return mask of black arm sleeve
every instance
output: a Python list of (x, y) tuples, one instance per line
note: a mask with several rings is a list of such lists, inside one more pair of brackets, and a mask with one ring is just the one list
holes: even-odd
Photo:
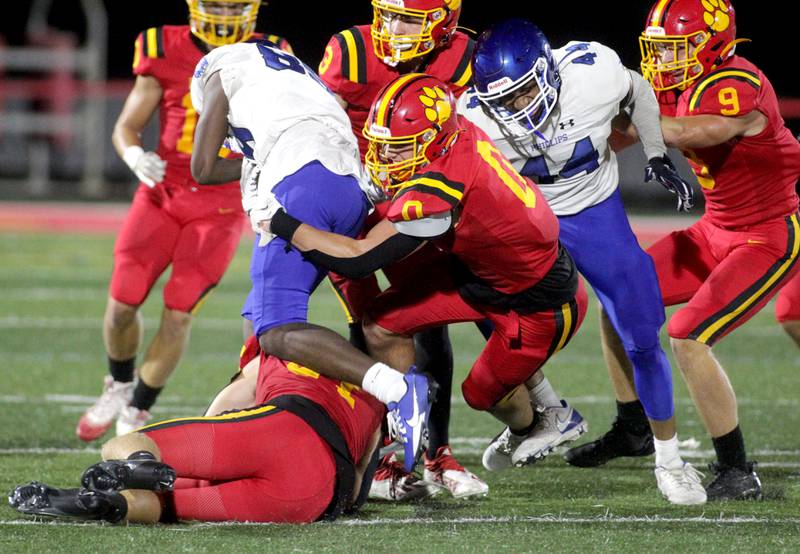
[(351, 279), (360, 279), (409, 255), (425, 241), (422, 239), (401, 234), (397, 234), (389, 238), (371, 250), (359, 256), (351, 258), (338, 258), (316, 250), (307, 251), (303, 253), (304, 257), (315, 264)]
[[(359, 279), (367, 276), (379, 269), (403, 258), (420, 246), (426, 240), (401, 234), (395, 234), (371, 250), (359, 256), (350, 258), (341, 258), (326, 254), (317, 250), (311, 250), (302, 253), (305, 258), (317, 265), (351, 279)], [(270, 231), (290, 243), (293, 236), (301, 222), (281, 209), (276, 212), (271, 221)]]

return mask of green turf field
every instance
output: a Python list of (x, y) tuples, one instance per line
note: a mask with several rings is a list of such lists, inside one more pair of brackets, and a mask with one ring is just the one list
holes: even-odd
[[(35, 522), (0, 503), (0, 552), (107, 551), (242, 551), (432, 551), (493, 552), (547, 551), (704, 552), (800, 551), (800, 353), (774, 322), (771, 306), (717, 347), (718, 357), (727, 369), (739, 396), (741, 420), (751, 458), (759, 462), (766, 500), (758, 503), (712, 504), (694, 508), (674, 508), (658, 496), (650, 459), (621, 460), (595, 471), (570, 468), (557, 453), (535, 466), (488, 475), (480, 466), (481, 451), (500, 427), (490, 416), (467, 408), (456, 386), (451, 430), (452, 446), (459, 459), (491, 484), (488, 498), (476, 501), (439, 500), (409, 505), (368, 504), (359, 518), (306, 526), (188, 525), (151, 527)], [(99, 444), (83, 445), (73, 433), (79, 415), (99, 392), (105, 365), (100, 328), (111, 264), (112, 238), (104, 236), (18, 234), (0, 234), (0, 490), (8, 491), (15, 485), (35, 479), (63, 487), (76, 486), (80, 470), (97, 459)], [(205, 305), (195, 325), (188, 354), (154, 410), (157, 418), (199, 414), (236, 367), (241, 335), (238, 311), (248, 287), (248, 248), (243, 246), (223, 282)], [(600, 355), (595, 307), (576, 337), (546, 368), (551, 381), (590, 422), (589, 439), (606, 430), (613, 416), (613, 396)], [(681, 438), (700, 441), (684, 455), (702, 469), (714, 452), (677, 373), (676, 396)], [(452, 328), (457, 374), (463, 377), (483, 343), (473, 326), (461, 325)], [(344, 331), (341, 313), (329, 288), (324, 284), (315, 296), (310, 320)], [(159, 316), (161, 287), (156, 289), (143, 310), (149, 338)]]

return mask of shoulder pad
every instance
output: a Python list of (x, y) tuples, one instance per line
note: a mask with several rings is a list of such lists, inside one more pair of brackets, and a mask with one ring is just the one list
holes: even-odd
[(152, 27), (140, 33), (135, 42), (133, 65), (133, 70), (135, 74), (140, 74), (145, 73), (153, 60), (165, 57), (164, 48), (163, 27)]
[[(447, 81), (453, 84), (457, 88), (469, 86), (472, 78), (472, 59), (475, 47), (475, 42), (470, 38), (460, 33), (455, 34), (453, 47), (462, 49), (461, 55), (457, 65), (453, 73)], [(461, 38), (463, 35), (463, 41)]]
[(739, 68), (723, 68), (711, 73), (700, 80), (691, 91), (688, 104), (688, 114), (712, 114), (728, 116), (743, 115), (756, 108), (757, 100), (762, 84), (758, 74), (751, 71)]
[[(328, 46), (330, 48), (334, 42), (338, 45), (341, 61), (340, 72), (343, 77), (354, 83), (363, 84), (367, 84), (367, 55), (366, 46), (363, 35), (357, 27), (353, 27), (334, 35)], [(329, 56), (327, 48), (323, 64)], [(320, 74), (323, 68), (321, 63), (320, 70)]]

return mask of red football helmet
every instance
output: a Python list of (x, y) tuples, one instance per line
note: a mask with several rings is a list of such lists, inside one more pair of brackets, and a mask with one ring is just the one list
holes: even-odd
[(733, 52), (737, 42), (735, 12), (729, 0), (658, 0), (652, 7), (648, 17), (646, 28), (640, 38), (641, 58), (641, 69), (644, 77), (650, 82), (656, 91), (675, 89), (685, 90), (691, 83), (725, 61)]
[(447, 42), (456, 30), (461, 8), (461, 0), (372, 0), (374, 16), (371, 28), (371, 33), (375, 55), (386, 63), (393, 66), (405, 61), (426, 55), (439, 46)]
[(429, 75), (414, 73), (401, 76), (384, 87), (374, 101), (362, 134), (370, 141), (365, 158), (365, 165), (374, 183), (386, 190), (390, 197), (421, 167), (444, 155), (455, 140), (459, 132), (459, 123), (456, 111), (456, 101), (445, 83)]

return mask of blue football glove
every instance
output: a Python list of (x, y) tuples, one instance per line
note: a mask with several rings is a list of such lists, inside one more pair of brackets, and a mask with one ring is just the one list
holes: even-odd
[(678, 199), (677, 210), (687, 212), (693, 207), (694, 193), (691, 185), (687, 182), (679, 175), (669, 157), (666, 154), (661, 157), (655, 157), (650, 159), (648, 164), (645, 169), (645, 182), (649, 182), (655, 180), (672, 193), (677, 195)]

